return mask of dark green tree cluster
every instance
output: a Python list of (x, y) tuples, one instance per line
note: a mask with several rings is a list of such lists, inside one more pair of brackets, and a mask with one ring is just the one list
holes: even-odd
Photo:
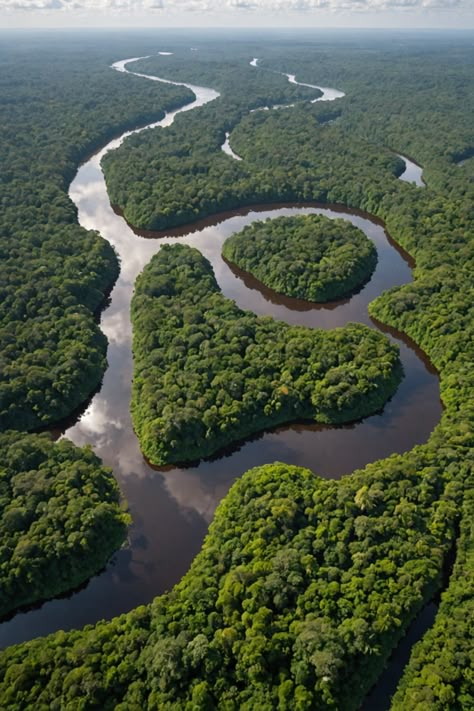
[(270, 426), (304, 418), (326, 423), (336, 423), (352, 421), (380, 409), (395, 390), (402, 374), (397, 349), (381, 334), (357, 323), (330, 332), (289, 325), (243, 311), (221, 294), (209, 263), (196, 249), (179, 244), (163, 246), (138, 278), (132, 304), (134, 371), (132, 402), (132, 419), (144, 454), (156, 465), (187, 461), (210, 455), (223, 447)]
[[(136, 62), (136, 70), (177, 80), (192, 81), (219, 89), (223, 93), (219, 99), (191, 112), (178, 116), (171, 127), (130, 137), (118, 150), (105, 156), (102, 163), (104, 170), (111, 202), (120, 207), (127, 220), (136, 227), (157, 230), (183, 224), (225, 209), (272, 200), (282, 191), (277, 174), (263, 173), (257, 164), (249, 166), (230, 157), (221, 150), (227, 133), (251, 112), (252, 116), (266, 115), (267, 111), (254, 111), (269, 105), (287, 105), (315, 98), (319, 94), (317, 90), (289, 84), (286, 78), (274, 72), (258, 72), (247, 63), (211, 62), (167, 57), (166, 61), (154, 59)], [(319, 108), (317, 121), (325, 121), (334, 115), (334, 109)], [(381, 162), (397, 165), (397, 159), (388, 153)], [(282, 109), (280, 113), (292, 113), (287, 109)]]
[(331, 301), (348, 295), (369, 279), (377, 263), (377, 252), (375, 246), (362, 231), (347, 221), (340, 219), (332, 220), (320, 215), (302, 215), (294, 217), (281, 217), (253, 223), (225, 241), (222, 252), (225, 259), (253, 275), (268, 287), (288, 296), (318, 302)]
[(114, 249), (97, 234), (78, 227), (75, 207), (67, 196), (68, 185), (81, 161), (110, 138), (127, 128), (159, 118), (164, 110), (192, 100), (193, 94), (186, 89), (161, 84), (159, 90), (149, 82), (114, 72), (108, 65), (122, 52), (137, 53), (133, 44), (105, 41), (102, 49), (72, 40), (30, 40), (33, 46), (25, 50), (24, 43), (3, 37), (0, 52), (0, 121), (2, 128), (0, 151), (0, 413), (0, 428), (31, 429), (65, 417), (84, 401), (99, 383), (106, 366), (106, 339), (100, 331), (94, 314), (119, 273)]
[[(474, 93), (473, 88), (474, 56), (467, 38), (455, 44), (447, 37), (439, 37), (434, 41), (419, 37), (409, 39), (406, 35), (382, 48), (374, 42), (369, 63), (360, 48), (353, 46), (335, 51), (324, 43), (283, 53), (275, 48), (269, 47), (260, 63), (261, 67), (285, 72), (290, 64), (299, 81), (312, 82), (317, 75), (319, 83), (343, 89), (347, 94), (343, 102), (337, 102), (340, 116), (339, 123), (355, 134), (372, 143), (389, 146), (395, 151), (413, 157), (424, 169), (423, 175), (430, 185), (453, 195), (464, 194), (473, 176), (473, 166), (468, 157), (474, 155), (474, 138), (471, 119), (474, 109)], [(466, 164), (459, 170), (459, 163), (466, 159)]]
[(440, 426), (429, 447), (418, 447), (408, 454), (393, 456), (337, 481), (323, 480), (307, 470), (282, 464), (269, 465), (249, 471), (233, 487), (219, 507), (202, 550), (179, 585), (148, 607), (80, 632), (61, 633), (10, 648), (0, 655), (0, 698), (18, 710), (34, 704), (54, 709), (80, 703), (86, 708), (119, 709), (265, 709), (356, 709), (408, 624), (439, 584), (443, 559), (452, 541), (465, 478), (470, 472), (462, 461), (473, 441), (456, 444)]
[[(472, 155), (473, 65), (472, 49), (467, 42), (455, 46), (403, 39), (407, 51), (401, 56), (397, 42), (387, 47), (375, 42), (370, 57), (358, 47), (326, 46), (321, 42), (311, 47), (266, 47), (259, 69), (245, 67), (240, 46), (235, 53), (243, 71), (267, 77), (275, 77), (273, 70), (296, 71), (298, 80), (336, 86), (348, 92), (343, 100), (275, 112), (255, 112), (243, 119), (231, 136), (232, 147), (246, 160), (238, 162), (219, 154), (224, 132), (236, 125), (237, 116), (227, 122), (222, 100), (180, 118), (167, 136), (139, 136), (105, 160), (108, 186), (113, 201), (122, 207), (128, 220), (139, 228), (161, 229), (244, 204), (290, 200), (338, 202), (355, 207), (365, 203), (366, 209), (374, 211), (384, 193), (400, 190), (389, 177), (403, 172), (403, 162), (388, 150), (409, 154), (425, 167), (424, 178), (447, 195), (462, 196), (473, 179), (473, 160), (460, 167), (461, 157)], [(210, 62), (188, 62), (188, 76), (197, 82), (201, 68), (212, 86), (224, 87), (217, 57), (212, 71)], [(186, 61), (166, 57), (166, 77), (185, 79)], [(142, 66), (162, 74), (164, 65), (148, 59)], [(152, 180), (146, 190), (141, 179), (147, 169)], [(221, 124), (218, 136), (212, 138), (212, 131)], [(326, 124), (338, 114), (338, 122)], [(182, 141), (183, 132), (189, 140)]]
[(131, 137), (116, 151), (105, 156), (103, 163), (109, 194), (112, 202), (120, 207), (129, 222), (140, 229), (161, 230), (241, 206), (288, 201), (343, 202), (348, 192), (355, 206), (367, 195), (378, 198), (391, 180), (396, 184), (394, 175), (403, 171), (403, 163), (388, 149), (368, 145), (366, 141), (343, 131), (338, 124), (325, 123), (327, 108), (321, 105), (304, 102), (291, 109), (248, 112), (231, 134), (232, 148), (245, 160), (237, 161), (220, 150), (225, 137), (226, 113), (219, 100), (178, 117), (172, 126), (163, 131), (147, 132)]
[(109, 244), (92, 232), (86, 232), (72, 223), (65, 232), (63, 228), (48, 230), (36, 251), (27, 236), (19, 240), (14, 232), (9, 240), (0, 240), (0, 256), (3, 276), (0, 288), (0, 428), (32, 429), (42, 424), (64, 417), (85, 400), (99, 383), (106, 366), (107, 343), (94, 318), (94, 311), (103, 302), (106, 291), (118, 275), (116, 256)]
[[(140, 654), (150, 634), (150, 607), (139, 607), (127, 614), (112, 620), (65, 633), (61, 631), (48, 637), (36, 639), (21, 645), (10, 647), (0, 654), (1, 673), (0, 696), (3, 709), (20, 710), (42, 709), (54, 711), (70, 708), (95, 709), (104, 711), (147, 708), (140, 704), (143, 694), (138, 664)], [(120, 707), (120, 702), (126, 694), (131, 706)]]
[[(249, 65), (250, 49), (239, 50), (236, 45), (227, 43), (223, 45), (214, 41), (212, 47), (201, 47), (191, 60), (188, 53), (179, 51), (165, 58), (158, 56), (149, 57), (136, 63), (137, 71), (161, 77), (216, 89), (221, 93), (222, 97), (215, 105), (221, 113), (223, 108), (228, 114), (232, 109), (242, 115), (247, 111), (266, 107), (270, 105), (289, 106), (294, 102), (307, 99), (312, 100), (322, 95), (318, 89), (291, 84), (277, 72), (267, 71), (258, 71)], [(228, 123), (227, 130), (232, 127)]]
[(54, 444), (47, 435), (28, 435), (10, 431), (0, 434), (0, 617), (18, 607), (39, 601), (66, 591), (82, 583), (103, 566), (124, 540), (129, 517), (121, 508), (119, 501), (120, 492), (110, 470), (103, 467), (90, 449), (79, 449), (66, 439)]
[(460, 534), (457, 544), (457, 557), (447, 590), (443, 593), (440, 607), (433, 626), (415, 647), (392, 704), (393, 711), (404, 711), (409, 708), (418, 711), (443, 711), (447, 709), (468, 710), (474, 708), (474, 667), (473, 646), (474, 608), (474, 488), (470, 487), (466, 494), (464, 502)]
[[(209, 708), (356, 709), (409, 622), (439, 584), (441, 562), (452, 539), (464, 478), (471, 470), (458, 460), (468, 453), (467, 447), (445, 447), (442, 429), (433, 438), (433, 449), (417, 448), (407, 456), (394, 456), (338, 482), (320, 480), (312, 472), (279, 464), (250, 471), (236, 484), (219, 510), (202, 553), (191, 572), (168, 599), (157, 599), (153, 606), (153, 635), (143, 656), (151, 689), (150, 706), (157, 709), (207, 701)], [(192, 610), (199, 637), (190, 630), (185, 610)], [(195, 683), (177, 677), (177, 669), (190, 669)], [(194, 587), (198, 570), (204, 583), (200, 590)], [(434, 446), (439, 459), (434, 465)]]

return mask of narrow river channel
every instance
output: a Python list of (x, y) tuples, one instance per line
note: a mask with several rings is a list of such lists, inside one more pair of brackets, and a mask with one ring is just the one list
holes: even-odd
[[(111, 207), (99, 162), (105, 153), (118, 147), (130, 132), (111, 142), (79, 168), (68, 194), (77, 206), (79, 222), (84, 228), (96, 230), (115, 247), (121, 261), (121, 272), (106, 309), (102, 312), (101, 327), (109, 339), (108, 367), (100, 390), (92, 399), (83, 415), (63, 434), (78, 445), (89, 444), (106, 465), (111, 467), (128, 502), (133, 519), (128, 546), (119, 551), (105, 569), (79, 591), (17, 614), (0, 626), (0, 646), (6, 646), (57, 630), (74, 628), (125, 612), (171, 588), (183, 576), (200, 548), (216, 507), (235, 479), (252, 466), (279, 461), (305, 466), (324, 477), (335, 478), (395, 452), (403, 452), (427, 440), (441, 413), (438, 377), (420, 351), (397, 335), (386, 332), (399, 345), (405, 376), (397, 392), (383, 411), (355, 424), (338, 427), (296, 424), (261, 434), (212, 459), (193, 466), (155, 470), (144, 461), (131, 425), (129, 408), (132, 373), (130, 302), (136, 277), (164, 243), (178, 241), (195, 246), (210, 260), (223, 293), (244, 308), (294, 324), (329, 329), (355, 320), (377, 328), (367, 314), (367, 304), (385, 289), (411, 281), (411, 261), (394, 245), (378, 222), (335, 206), (301, 205), (260, 206), (224, 214), (166, 234), (137, 235)], [(343, 217), (362, 229), (377, 246), (378, 265), (369, 283), (351, 298), (323, 306), (281, 297), (249, 277), (229, 268), (220, 256), (223, 242), (235, 231), (259, 218), (316, 212), (332, 218)], [(196, 100), (150, 126), (168, 127), (179, 112), (193, 109), (219, 97), (216, 91), (187, 84), (195, 92)], [(121, 71), (138, 58), (115, 63), (114, 68)]]

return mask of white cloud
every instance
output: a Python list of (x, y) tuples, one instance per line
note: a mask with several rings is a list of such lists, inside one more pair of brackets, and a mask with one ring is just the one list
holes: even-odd
[(74, 9), (95, 10), (117, 10), (122, 11), (149, 10), (166, 11), (174, 13), (187, 12), (222, 12), (227, 10), (228, 13), (242, 11), (281, 12), (303, 13), (322, 9), (331, 10), (381, 11), (394, 8), (447, 10), (454, 9), (474, 9), (474, 0), (228, 0), (224, 3), (214, 0), (0, 0), (0, 9), (31, 10), (59, 10), (66, 11)]

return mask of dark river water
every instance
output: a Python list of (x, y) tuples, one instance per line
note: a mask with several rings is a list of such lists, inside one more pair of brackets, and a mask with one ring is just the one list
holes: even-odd
[[(154, 470), (144, 460), (132, 428), (129, 409), (132, 373), (130, 301), (136, 277), (163, 244), (177, 241), (197, 247), (212, 264), (222, 293), (243, 308), (293, 324), (329, 329), (353, 321), (379, 327), (369, 318), (366, 305), (387, 288), (411, 281), (411, 260), (393, 244), (381, 225), (365, 215), (349, 213), (342, 208), (312, 205), (260, 206), (222, 215), (165, 234), (137, 235), (110, 206), (100, 162), (104, 153), (117, 147), (128, 134), (110, 143), (80, 168), (68, 192), (78, 209), (79, 222), (85, 228), (94, 229), (113, 244), (121, 260), (121, 274), (111, 294), (110, 305), (102, 312), (101, 327), (109, 339), (108, 366), (101, 388), (76, 423), (63, 434), (78, 445), (90, 444), (106, 465), (112, 467), (133, 516), (128, 545), (117, 553), (104, 571), (92, 578), (81, 590), (21, 613), (0, 625), (0, 646), (6, 646), (60, 629), (70, 629), (116, 615), (146, 603), (178, 582), (200, 549), (216, 507), (236, 478), (253, 466), (279, 461), (305, 466), (324, 477), (335, 478), (395, 452), (404, 452), (427, 439), (441, 415), (438, 377), (420, 351), (401, 336), (382, 329), (399, 346), (405, 375), (396, 393), (381, 412), (352, 425), (335, 427), (298, 423), (258, 435), (213, 459), (192, 466)], [(222, 244), (231, 234), (257, 219), (302, 213), (320, 213), (332, 218), (345, 218), (363, 230), (378, 248), (378, 265), (369, 283), (352, 297), (336, 303), (318, 305), (279, 296), (250, 277), (230, 268), (221, 257)], [(214, 90), (191, 86), (197, 100), (152, 126), (168, 126), (177, 113), (205, 104), (219, 96)], [(127, 60), (113, 66), (124, 72)]]

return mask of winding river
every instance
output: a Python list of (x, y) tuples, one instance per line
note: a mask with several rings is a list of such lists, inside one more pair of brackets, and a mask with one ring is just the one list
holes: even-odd
[[(97, 231), (115, 247), (121, 261), (121, 272), (106, 309), (102, 312), (101, 327), (109, 339), (108, 366), (101, 388), (77, 422), (63, 434), (79, 445), (90, 444), (96, 453), (112, 469), (129, 504), (133, 519), (128, 546), (119, 551), (103, 572), (91, 579), (82, 589), (34, 609), (18, 613), (0, 626), (0, 646), (5, 646), (57, 630), (77, 627), (125, 612), (171, 588), (181, 578), (200, 549), (215, 508), (236, 478), (253, 466), (279, 460), (308, 467), (325, 477), (335, 478), (395, 452), (403, 452), (426, 440), (441, 415), (438, 378), (420, 351), (398, 335), (382, 329), (399, 345), (405, 376), (397, 392), (383, 411), (355, 424), (330, 428), (313, 424), (295, 424), (264, 433), (209, 461), (192, 466), (154, 470), (143, 459), (131, 423), (129, 408), (132, 372), (130, 301), (136, 277), (164, 243), (178, 241), (195, 246), (211, 261), (222, 292), (244, 308), (294, 324), (331, 329), (355, 320), (377, 328), (367, 314), (367, 304), (385, 289), (411, 281), (411, 261), (394, 245), (379, 222), (336, 206), (304, 205), (259, 206), (223, 214), (188, 227), (150, 236), (138, 236), (110, 206), (100, 162), (105, 153), (118, 147), (132, 131), (111, 142), (79, 168), (68, 193), (77, 207), (80, 225)], [(301, 213), (321, 213), (331, 218), (344, 217), (363, 230), (376, 244), (379, 262), (370, 282), (351, 298), (323, 306), (279, 296), (247, 275), (230, 268), (221, 258), (222, 243), (235, 231), (257, 219)], [(217, 91), (186, 84), (195, 92), (196, 100), (146, 128), (170, 125), (178, 112), (191, 110), (217, 98)], [(126, 66), (139, 58), (114, 63), (115, 70), (127, 72)], [(149, 80), (166, 81), (156, 77), (136, 74)]]
[[(309, 103), (314, 103), (322, 101), (332, 101), (344, 97), (345, 93), (335, 89), (309, 84), (296, 81), (295, 75), (278, 72), (273, 72), (286, 77), (290, 83), (319, 90), (322, 94)], [(225, 140), (220, 148), (228, 155), (239, 161), (243, 160), (239, 155), (235, 153), (230, 145), (230, 133), (226, 131)], [(251, 110), (251, 113), (264, 110), (290, 108), (296, 106), (292, 102), (291, 104), (277, 105), (270, 107), (266, 106)], [(258, 58), (253, 58), (249, 64), (253, 67), (258, 67)], [(405, 162), (407, 168), (400, 178), (404, 180), (408, 169), (405, 157), (400, 155)], [(411, 162), (411, 165), (417, 165)], [(267, 71), (274, 71), (272, 70), (264, 70)]]

